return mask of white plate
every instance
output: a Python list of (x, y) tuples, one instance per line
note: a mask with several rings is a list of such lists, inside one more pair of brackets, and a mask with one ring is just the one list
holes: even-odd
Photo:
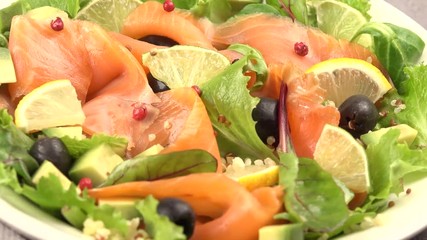
[[(403, 239), (410, 237), (417, 233), (427, 226), (427, 178), (414, 181), (405, 187), (412, 190), (410, 194), (404, 195), (397, 200), (395, 206), (380, 214), (374, 220), (376, 226), (360, 232), (345, 236), (341, 239), (352, 240)], [(29, 212), (28, 209), (30, 203), (8, 189), (0, 188), (0, 220), (26, 236), (37, 239), (51, 240), (64, 240), (83, 239), (86, 237), (77, 230), (53, 218), (34, 207)], [(397, 9), (382, 0), (371, 0), (373, 21), (388, 22), (404, 27), (409, 28), (421, 36), (427, 44), (427, 31), (413, 20)], [(7, 2), (11, 2), (13, 0), (0, 0), (0, 6), (7, 6)], [(427, 51), (425, 51), (422, 57), (422, 61), (427, 59)], [(24, 205), (28, 212), (24, 214), (21, 210)]]

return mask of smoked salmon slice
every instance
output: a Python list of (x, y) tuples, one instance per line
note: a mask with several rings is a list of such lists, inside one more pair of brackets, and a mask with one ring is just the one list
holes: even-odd
[[(237, 16), (222, 24), (214, 26), (213, 34), (205, 34), (209, 38), (213, 46), (220, 50), (225, 48), (234, 43), (248, 44), (261, 52), (268, 65), (273, 64), (283, 63), (287, 61), (291, 61), (303, 71), (307, 69), (314, 64), (327, 59), (341, 57), (357, 58), (371, 62), (378, 67), (382, 67), (375, 55), (367, 49), (360, 45), (343, 40), (339, 40), (316, 29), (305, 26), (296, 22), (292, 22), (291, 18), (262, 14), (253, 14), (251, 15), (243, 15)], [(306, 56), (301, 56), (295, 53), (294, 46), (296, 42), (304, 42), (308, 47), (309, 51)]]
[[(219, 152), (211, 123), (201, 99), (192, 88), (174, 90), (155, 95), (149, 85), (144, 70), (132, 54), (118, 41), (113, 38), (103, 29), (96, 24), (84, 21), (64, 19), (64, 29), (60, 31), (54, 31), (50, 26), (50, 21), (33, 19), (26, 15), (14, 17), (10, 39), (10, 49), (17, 73), (17, 82), (9, 85), (9, 91), (13, 99), (18, 100), (35, 88), (46, 82), (61, 79), (69, 79), (75, 88), (82, 103), (86, 118), (82, 128), (86, 134), (102, 133), (125, 137), (129, 140), (128, 149), (130, 158), (153, 145), (160, 144), (165, 147), (165, 152), (193, 149), (202, 149), (207, 151), (217, 158), (219, 172), (221, 166)], [(147, 116), (140, 120), (135, 120), (132, 113), (136, 107), (145, 107)]]
[(171, 12), (167, 12), (163, 9), (163, 5), (159, 2), (155, 1), (147, 1), (139, 6), (129, 14), (124, 23), (121, 33), (135, 39), (140, 39), (152, 35), (166, 37), (175, 41), (181, 45), (188, 45), (200, 47), (208, 49), (214, 49), (204, 32), (199, 28), (204, 25), (195, 19), (191, 18), (190, 14), (181, 11), (177, 9)]
[[(89, 195), (97, 199), (114, 198), (141, 198), (151, 195), (159, 199), (170, 197), (180, 198), (190, 204), (198, 217), (211, 217), (210, 221), (197, 224), (191, 240), (214, 240), (218, 239), (229, 240), (254, 240), (258, 239), (258, 230), (264, 226), (274, 224), (274, 215), (283, 210), (283, 189), (280, 187), (264, 187), (250, 192), (238, 183), (222, 174), (210, 173), (199, 173), (175, 178), (153, 181), (145, 181), (124, 183), (103, 188), (98, 188), (89, 190)], [(244, 227), (245, 231), (236, 231)]]
[(292, 144), (297, 155), (301, 157), (313, 158), (313, 154), (318, 140), (325, 124), (329, 124), (337, 126), (339, 123), (340, 113), (336, 107), (326, 104), (326, 91), (319, 86), (318, 78), (317, 80), (312, 73), (295, 78), (288, 82), (288, 95), (286, 99), (286, 104)]

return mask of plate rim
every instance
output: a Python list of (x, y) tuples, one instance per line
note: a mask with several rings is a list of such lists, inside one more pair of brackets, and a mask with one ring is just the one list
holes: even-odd
[[(402, 239), (411, 237), (417, 234), (427, 227), (427, 220), (421, 216), (427, 216), (427, 208), (417, 208), (417, 206), (425, 206), (425, 200), (427, 200), (427, 191), (422, 192), (427, 186), (427, 176), (404, 187), (412, 189), (411, 194), (405, 195), (404, 193), (400, 198), (395, 200), (396, 204), (395, 206), (382, 213), (378, 214), (374, 221), (379, 225), (368, 229), (343, 236), (338, 239), (347, 240), (356, 240), (360, 239), (371, 240), (378, 239), (379, 236), (382, 239)], [(14, 231), (23, 236), (37, 239), (58, 239), (71, 240), (87, 238), (82, 232), (64, 223), (47, 223), (40, 220), (35, 216), (25, 213), (0, 196), (0, 222)], [(404, 27), (409, 28), (418, 34), (427, 44), (427, 31), (418, 23), (403, 12), (384, 0), (370, 0), (371, 5), (372, 21), (376, 21), (389, 22)], [(420, 61), (427, 61), (427, 50), (425, 50)], [(7, 7), (7, 2), (13, 2), (13, 0), (2, 0), (3, 5)], [(394, 217), (390, 225), (390, 216), (398, 216), (400, 220)], [(381, 15), (375, 15), (374, 12), (381, 12)], [(24, 198), (15, 193), (17, 197)], [(412, 216), (419, 216), (414, 218)]]

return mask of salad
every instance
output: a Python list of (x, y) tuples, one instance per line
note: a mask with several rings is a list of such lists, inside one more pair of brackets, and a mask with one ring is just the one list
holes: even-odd
[(325, 239), (340, 237), (375, 226), (375, 217), (395, 204), (395, 198), (410, 193), (403, 179), (427, 171), (424, 95), (426, 65), (418, 63), (426, 43), (412, 31), (393, 24), (371, 21), (369, 0), (332, 0), (290, 1), (224, 0), (186, 1), (72, 0), (68, 2), (19, 0), (0, 10), (1, 23), (0, 96), (0, 184), (3, 193), (17, 193), (42, 210), (45, 215), (57, 218), (94, 239)]

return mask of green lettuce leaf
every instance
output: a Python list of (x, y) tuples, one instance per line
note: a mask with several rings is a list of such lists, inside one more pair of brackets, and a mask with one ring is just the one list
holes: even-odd
[(186, 236), (183, 233), (183, 228), (174, 224), (165, 216), (159, 215), (157, 209), (158, 201), (150, 195), (143, 200), (139, 201), (136, 205), (136, 209), (140, 212), (144, 220), (145, 229), (150, 236), (154, 239), (159, 239), (159, 240), (163, 239), (174, 240), (185, 240)]
[(220, 151), (223, 156), (230, 153), (243, 158), (260, 159), (264, 159), (268, 157), (277, 161), (277, 159), (272, 150), (265, 145), (258, 136), (255, 129), (255, 123), (252, 117), (252, 111), (259, 101), (259, 98), (251, 97), (249, 90), (246, 88), (249, 78), (243, 74), (248, 70), (254, 70), (257, 74), (257, 80), (261, 80), (254, 87), (260, 87), (266, 76), (267, 68), (264, 61), (261, 56), (256, 50), (244, 45), (236, 45), (229, 48), (240, 52), (245, 55), (227, 68), (220, 74), (204, 84), (202, 87), (202, 98), (213, 126), (217, 134), (217, 140)]
[(306, 2), (306, 0), (266, 0), (266, 4), (272, 6), (278, 10), (283, 16), (288, 16), (292, 18), (305, 25), (309, 25), (309, 8)]
[(121, 213), (110, 206), (97, 206), (95, 199), (88, 196), (86, 190), (79, 194), (76, 186), (72, 183), (69, 189), (64, 189), (58, 177), (52, 174), (47, 177), (42, 177), (36, 185), (35, 187), (25, 185), (21, 186), (17, 179), (15, 170), (1, 163), (0, 164), (0, 185), (12, 188), (17, 193), (25, 197), (38, 206), (46, 212), (54, 216), (59, 217), (61, 213), (61, 209), (64, 207), (81, 209), (81, 212), (95, 220), (101, 220), (107, 228), (115, 231), (125, 236), (129, 233), (128, 229), (127, 220), (121, 216)]
[(363, 34), (369, 34), (373, 40), (373, 48), (374, 52), (384, 67), (385, 67), (397, 88), (400, 92), (400, 83), (405, 80), (404, 68), (417, 63), (423, 52), (425, 45), (424, 41), (416, 34), (410, 30), (392, 24), (386, 23), (369, 22), (362, 26), (352, 39), (356, 41), (358, 37)]
[(122, 137), (114, 136), (110, 136), (103, 134), (94, 134), (91, 138), (87, 138), (82, 140), (77, 139), (67, 136), (61, 137), (61, 139), (67, 148), (70, 154), (74, 159), (78, 159), (88, 151), (102, 144), (106, 144), (110, 146), (114, 152), (120, 156), (125, 156), (126, 148), (127, 148), (128, 140)]
[(385, 209), (390, 194), (399, 194), (404, 190), (403, 185), (403, 178), (409, 174), (421, 171), (427, 171), (427, 151), (418, 149), (410, 149), (407, 144), (401, 144), (396, 141), (400, 133), (397, 129), (392, 129), (382, 136), (380, 140), (377, 144), (372, 144), (368, 145), (366, 150), (368, 158), (368, 166), (371, 184), (371, 191), (369, 195), (369, 201), (362, 207), (366, 210), (378, 212)]
[(16, 171), (27, 183), (31, 183), (31, 174), (37, 169), (39, 165), (35, 159), (28, 153), (28, 151), (35, 141), (32, 139), (23, 132), (17, 128), (13, 122), (13, 119), (11, 115), (9, 115), (6, 109), (2, 109), (0, 113), (0, 161), (4, 164), (8, 166), (12, 166)]
[(379, 123), (381, 127), (387, 127), (391, 124), (398, 124), (405, 123), (418, 131), (418, 134), (412, 146), (418, 148), (423, 148), (427, 147), (427, 122), (427, 105), (425, 104), (427, 101), (427, 92), (424, 90), (427, 89), (427, 66), (423, 64), (415, 66), (404, 68), (404, 72), (406, 75), (406, 80), (401, 83), (400, 94), (395, 90), (386, 94), (380, 103), (380, 111), (384, 113), (385, 116), (380, 119)]
[(303, 223), (311, 234), (326, 234), (331, 235), (338, 232), (344, 228), (346, 223), (350, 217), (350, 212), (345, 202), (344, 194), (331, 175), (326, 172), (313, 160), (305, 158), (298, 159), (294, 154), (287, 153), (280, 156), (281, 165), (279, 179), (279, 184), (285, 188), (284, 203), (289, 216), (289, 220), (296, 223)]
[(201, 150), (187, 150), (189, 151), (171, 152), (173, 153), (145, 156), (136, 156), (135, 158), (126, 160), (117, 166), (109, 175), (106, 181), (101, 185), (104, 186), (113, 185), (120, 183), (134, 181), (148, 181), (181, 176), (193, 173), (208, 172), (215, 172), (217, 168), (217, 160), (212, 155), (205, 151)]

